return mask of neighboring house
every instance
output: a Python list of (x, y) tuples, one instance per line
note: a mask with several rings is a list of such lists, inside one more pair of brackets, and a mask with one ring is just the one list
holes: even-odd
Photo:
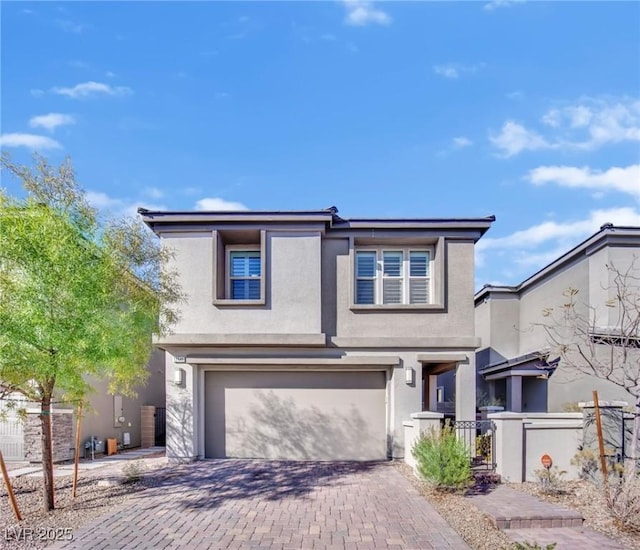
[[(142, 420), (141, 407), (151, 405), (159, 409), (165, 408), (165, 362), (164, 353), (160, 350), (155, 350), (147, 365), (148, 377), (144, 386), (135, 388), (137, 397), (129, 397), (110, 394), (107, 380), (93, 379), (89, 382), (94, 390), (88, 397), (89, 406), (85, 407), (80, 430), (81, 457), (85, 454), (84, 444), (94, 436), (101, 443), (96, 447), (97, 452), (104, 452), (106, 439), (115, 439), (120, 447), (139, 447), (142, 442)], [(41, 454), (39, 404), (24, 402), (20, 394), (15, 394), (13, 398), (18, 407), (28, 412), (26, 420), (20, 420), (12, 409), (0, 419), (0, 449), (5, 459), (15, 461), (39, 461)], [(72, 457), (75, 444), (76, 418), (71, 404), (54, 400), (53, 408), (54, 436), (54, 460), (66, 460)], [(6, 401), (0, 400), (0, 413), (7, 408)], [(159, 425), (159, 431), (163, 431), (163, 427)]]
[(478, 375), (477, 393), (484, 397), (484, 404), (499, 404), (514, 412), (559, 412), (571, 404), (592, 400), (592, 391), (597, 389), (601, 400), (623, 400), (632, 404), (635, 400), (622, 389), (607, 381), (590, 376), (580, 376), (559, 362), (554, 371), (556, 354), (549, 355), (549, 345), (544, 330), (534, 324), (545, 322), (544, 309), (553, 307), (558, 311), (567, 298), (562, 294), (571, 287), (578, 290), (577, 301), (581, 309), (592, 308), (597, 318), (596, 324), (599, 332), (608, 333), (615, 327), (617, 310), (606, 305), (615, 295), (607, 265), (612, 265), (624, 272), (632, 266), (635, 258), (635, 285), (640, 277), (640, 227), (616, 227), (608, 223), (592, 236), (516, 286), (485, 285), (475, 296), (476, 335), (481, 338), (481, 347), (476, 356)]
[(457, 374), (457, 416), (462, 419), (475, 418), (475, 351), (479, 344), (473, 329), (474, 244), (489, 228), (495, 218), (451, 219), (341, 219), (334, 207), (326, 210), (297, 212), (170, 212), (139, 210), (144, 221), (175, 254), (171, 268), (176, 269), (187, 298), (173, 333), (156, 341), (157, 346), (167, 352), (167, 455), (176, 460), (216, 457), (376, 460), (403, 456), (403, 423), (413, 412), (436, 409), (436, 374), (453, 369)]

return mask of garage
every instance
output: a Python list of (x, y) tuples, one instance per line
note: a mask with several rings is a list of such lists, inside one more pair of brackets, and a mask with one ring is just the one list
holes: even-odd
[(205, 458), (255, 458), (301, 460), (385, 460), (387, 456), (386, 433), (386, 376), (384, 371), (290, 371), (205, 371), (204, 429), (205, 433)]

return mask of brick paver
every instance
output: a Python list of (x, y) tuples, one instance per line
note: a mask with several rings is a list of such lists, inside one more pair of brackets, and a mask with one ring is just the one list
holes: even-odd
[(471, 497), (476, 507), (488, 515), (494, 524), (501, 529), (542, 528), (581, 527), (584, 520), (580, 513), (562, 506), (542, 501), (532, 496), (505, 486), (498, 486), (492, 491), (486, 494)]
[(393, 466), (387, 463), (335, 463), (211, 460), (177, 467), (158, 479), (158, 485), (134, 496), (124, 505), (76, 531), (72, 542), (55, 544), (55, 549), (161, 549), (165, 548), (216, 549), (239, 548), (290, 549), (364, 549), (387, 548), (428, 550), (433, 549), (469, 549), (463, 540)]
[(499, 486), (486, 493), (470, 497), (477, 508), (486, 514), (492, 522), (506, 534), (512, 541), (536, 543), (542, 547), (556, 543), (555, 550), (620, 550), (626, 548), (622, 544), (583, 526), (583, 519), (580, 513), (559, 505), (540, 500), (523, 492), (504, 486)]

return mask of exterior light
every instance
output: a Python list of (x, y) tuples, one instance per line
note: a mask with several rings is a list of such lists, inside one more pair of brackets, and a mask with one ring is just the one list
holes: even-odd
[(414, 383), (414, 376), (415, 370), (411, 367), (406, 367), (405, 370), (405, 380), (406, 384), (411, 385), (415, 384)]
[(180, 368), (175, 368), (174, 375), (174, 384), (178, 386), (182, 386), (184, 383), (184, 377), (185, 373), (184, 369)]

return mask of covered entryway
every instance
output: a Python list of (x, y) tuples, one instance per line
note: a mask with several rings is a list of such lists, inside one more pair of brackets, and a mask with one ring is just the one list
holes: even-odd
[(256, 458), (306, 460), (386, 460), (387, 454), (386, 372), (382, 371), (289, 371), (205, 371), (204, 414), (205, 458)]

